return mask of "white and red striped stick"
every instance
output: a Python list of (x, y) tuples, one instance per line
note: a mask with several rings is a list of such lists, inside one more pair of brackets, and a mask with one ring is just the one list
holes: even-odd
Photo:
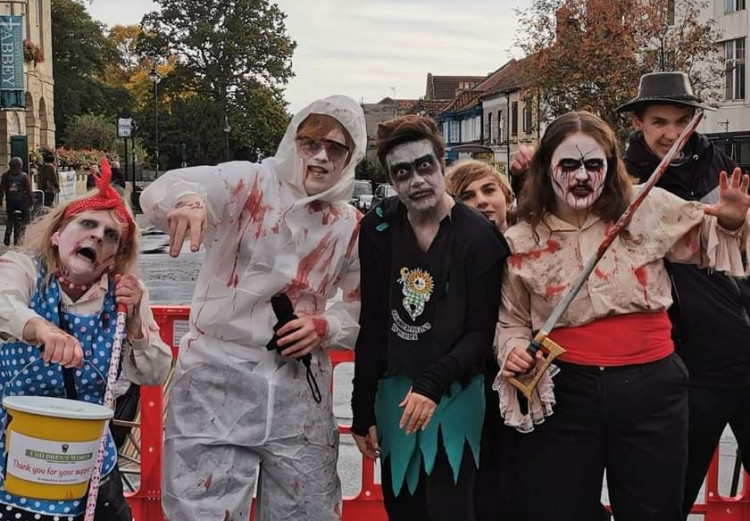
[[(114, 403), (114, 386), (117, 376), (122, 348), (122, 343), (125, 335), (126, 309), (125, 305), (119, 304), (117, 310), (117, 317), (109, 367), (108, 369), (104, 400), (104, 405), (112, 410)], [(87, 498), (84, 521), (93, 521), (95, 513), (98, 493), (100, 484), (101, 470), (106, 449), (107, 442), (106, 429), (108, 428), (105, 424), (105, 430), (101, 440), (95, 462), (95, 466), (90, 479), (89, 490)]]

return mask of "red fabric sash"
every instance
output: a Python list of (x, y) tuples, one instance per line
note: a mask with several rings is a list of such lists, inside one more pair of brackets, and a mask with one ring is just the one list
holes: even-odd
[(616, 366), (647, 363), (661, 359), (672, 353), (674, 348), (671, 338), (671, 325), (666, 311), (656, 312), (634, 313), (603, 318), (581, 326), (556, 328), (548, 336), (567, 351), (558, 360), (584, 365)]

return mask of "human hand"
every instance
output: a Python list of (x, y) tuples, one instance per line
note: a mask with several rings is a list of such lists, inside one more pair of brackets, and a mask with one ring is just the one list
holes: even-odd
[(501, 376), (507, 378), (516, 377), (530, 371), (536, 364), (540, 362), (543, 356), (543, 352), (541, 349), (537, 351), (534, 358), (526, 352), (526, 347), (517, 346), (512, 349), (505, 362), (501, 370)]
[(424, 430), (432, 417), (436, 404), (433, 400), (420, 394), (412, 392), (411, 387), (399, 406), (404, 408), (399, 424), (399, 429), (404, 429), (406, 434), (410, 435), (418, 429)]
[(41, 318), (34, 318), (29, 321), (24, 329), (24, 338), (41, 345), (42, 351), (42, 358), (47, 363), (57, 363), (62, 365), (67, 368), (74, 367), (81, 367), (83, 358), (83, 351), (78, 340), (74, 337), (52, 324)]
[(535, 147), (528, 145), (520, 145), (509, 166), (510, 173), (515, 177), (519, 177), (525, 174), (529, 169), (531, 160), (535, 151)]
[(283, 326), (276, 332), (279, 338), (277, 343), (279, 347), (284, 349), (279, 353), (283, 356), (295, 358), (299, 358), (308, 354), (323, 341), (328, 331), (328, 322), (324, 317), (315, 315), (313, 316), (304, 316), (290, 321)]
[(131, 274), (122, 275), (118, 274), (114, 276), (115, 284), (115, 300), (118, 305), (125, 305), (127, 312), (127, 322), (126, 322), (128, 338), (133, 339), (139, 339), (143, 337), (142, 325), (140, 309), (143, 292), (142, 288), (137, 277)]
[(725, 171), (720, 172), (719, 195), (719, 199), (717, 203), (713, 205), (706, 205), (704, 209), (705, 213), (717, 217), (718, 224), (723, 228), (727, 230), (736, 230), (743, 224), (750, 204), (750, 196), (747, 192), (750, 185), (750, 177), (746, 174), (742, 174), (741, 169), (738, 167), (733, 170), (730, 180)]
[(362, 455), (372, 460), (379, 458), (380, 451), (377, 439), (377, 433), (376, 426), (374, 425), (370, 427), (366, 436), (361, 436), (353, 432), (352, 435), (357, 446)]
[(176, 257), (180, 254), (184, 240), (188, 235), (190, 239), (190, 248), (193, 252), (198, 251), (204, 235), (207, 221), (207, 212), (202, 198), (196, 194), (183, 196), (168, 213), (166, 217), (169, 228), (169, 252), (172, 257)]

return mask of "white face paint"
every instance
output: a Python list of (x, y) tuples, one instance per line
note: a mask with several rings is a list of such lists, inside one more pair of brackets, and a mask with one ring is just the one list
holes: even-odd
[(445, 193), (445, 185), (441, 162), (436, 156), (430, 141), (426, 139), (418, 141), (408, 142), (394, 147), (386, 156), (386, 162), (389, 176), (400, 199), (410, 213), (419, 213), (431, 211), (442, 201)]
[(344, 133), (336, 127), (328, 133), (323, 139), (297, 139), (297, 152), (303, 163), (303, 184), (307, 194), (311, 196), (326, 191), (340, 181), (348, 156), (351, 152), (345, 153), (347, 149)]
[(57, 247), (59, 267), (65, 276), (72, 282), (79, 284), (90, 284), (98, 280), (101, 276), (114, 262), (115, 256), (118, 250), (122, 233), (122, 224), (107, 210), (88, 210), (78, 214), (61, 229), (51, 235), (51, 243)]
[(553, 154), (550, 167), (552, 184), (558, 203), (576, 211), (585, 210), (591, 207), (602, 193), (607, 172), (607, 155), (599, 143), (589, 135), (580, 132), (569, 135), (557, 148)]

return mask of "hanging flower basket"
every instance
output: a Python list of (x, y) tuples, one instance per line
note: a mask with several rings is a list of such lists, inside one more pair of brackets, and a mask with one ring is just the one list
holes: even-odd
[(28, 39), (24, 39), (23, 43), (24, 57), (24, 61), (28, 63), (33, 62), (35, 65), (44, 61), (44, 55), (41, 47), (32, 41)]

